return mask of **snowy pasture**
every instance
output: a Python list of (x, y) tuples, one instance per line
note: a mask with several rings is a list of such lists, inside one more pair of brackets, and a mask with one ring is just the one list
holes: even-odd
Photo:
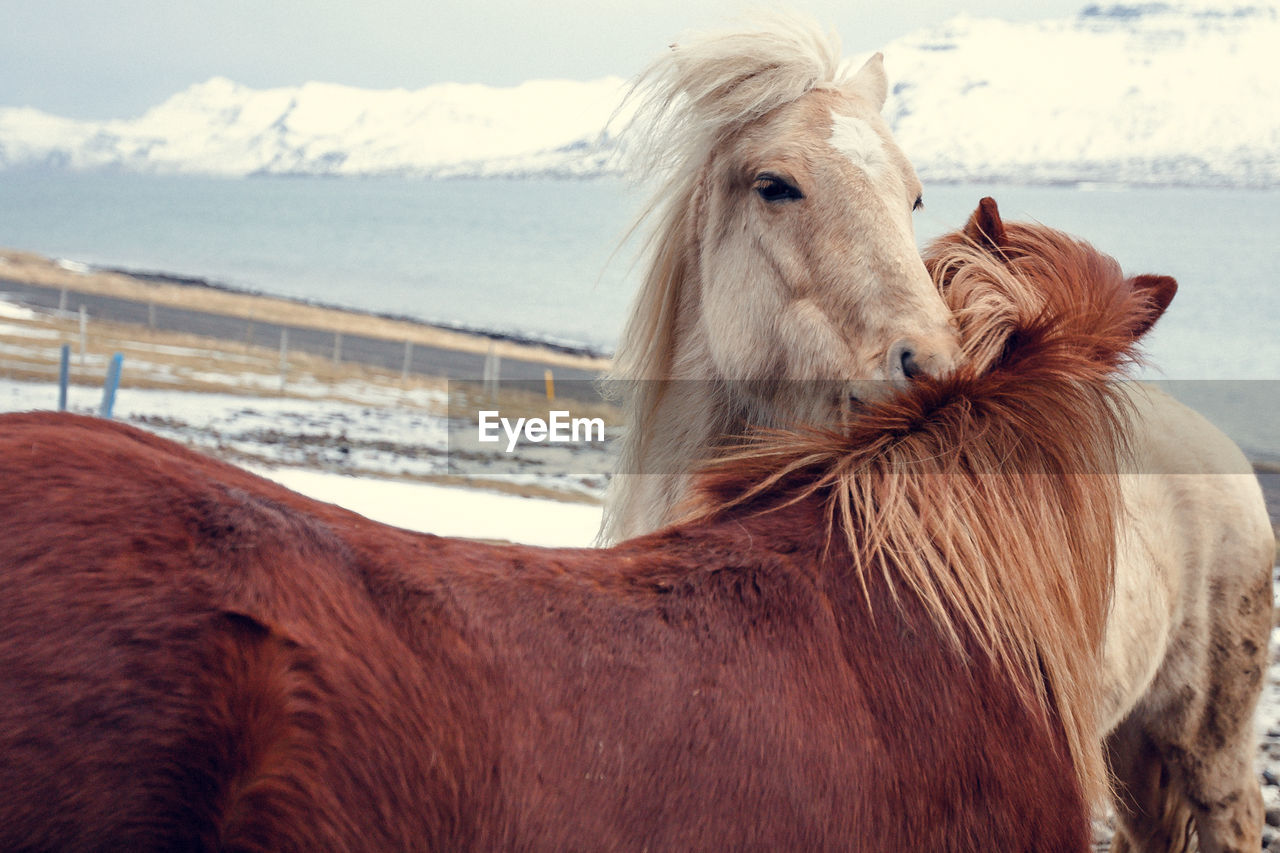
[[(124, 388), (115, 405), (116, 418), (239, 464), (305, 495), (347, 508), (380, 522), (439, 535), (508, 540), (547, 546), (589, 546), (601, 519), (598, 504), (581, 502), (591, 491), (577, 490), (578, 501), (569, 502), (514, 494), (539, 478), (512, 476), (503, 479), (487, 478), (485, 489), (423, 482), (445, 472), (445, 419), (424, 410), (299, 399), (244, 397), (163, 390)], [(0, 412), (55, 408), (58, 390), (52, 384), (0, 380)], [(71, 411), (96, 413), (102, 389), (72, 385), (68, 401)]]

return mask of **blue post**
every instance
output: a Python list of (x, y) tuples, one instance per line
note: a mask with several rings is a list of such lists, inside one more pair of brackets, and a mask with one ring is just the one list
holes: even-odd
[(122, 367), (123, 355), (117, 352), (113, 355), (109, 366), (100, 413), (101, 417), (111, 419), (116, 392), (118, 388)]
[(59, 381), (58, 411), (66, 411), (67, 407), (67, 402), (69, 378), (70, 344), (63, 344), (61, 347), (61, 355)]

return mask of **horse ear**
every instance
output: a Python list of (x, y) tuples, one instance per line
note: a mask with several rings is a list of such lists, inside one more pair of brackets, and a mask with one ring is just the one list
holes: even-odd
[(1144, 336), (1167, 309), (1177, 292), (1177, 281), (1170, 276), (1142, 274), (1131, 278), (1127, 281), (1134, 291), (1144, 295), (1149, 310), (1132, 324), (1131, 328), (1134, 338)]
[(977, 208), (971, 216), (963, 229), (964, 236), (975, 244), (992, 254), (1001, 255), (1003, 249), (1007, 244), (1006, 232), (995, 201), (992, 197), (985, 197), (980, 200)]
[(846, 91), (851, 95), (863, 98), (873, 104), (878, 112), (882, 109), (887, 98), (888, 88), (882, 53), (878, 52), (868, 59), (845, 87)]

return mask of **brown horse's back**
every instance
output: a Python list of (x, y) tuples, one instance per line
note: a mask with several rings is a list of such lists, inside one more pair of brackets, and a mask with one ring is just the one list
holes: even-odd
[[(441, 730), (458, 708), (429, 688), (410, 651), (375, 609), (350, 549), (320, 515), (357, 519), (138, 431), (101, 421), (49, 415), (0, 417), (0, 737), (0, 849), (230, 849), (241, 850), (404, 849), (466, 842), (453, 818), (461, 812), (456, 782), (441, 772), (457, 732)], [(484, 739), (474, 725), (467, 736)]]
[(0, 848), (57, 850), (620, 849), (1084, 850), (1087, 815), (1059, 730), (1048, 727), (974, 647), (965, 661), (940, 640), (929, 616), (908, 600), (900, 610), (873, 576), (871, 620), (860, 588), (818, 570), (811, 509), (801, 505), (756, 518), (668, 531), (608, 550), (552, 551), (438, 539), (378, 525), (125, 426), (74, 416), (18, 415), (0, 422)]

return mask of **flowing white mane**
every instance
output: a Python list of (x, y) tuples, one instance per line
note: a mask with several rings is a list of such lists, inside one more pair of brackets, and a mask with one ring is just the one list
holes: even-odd
[[(816, 89), (840, 84), (840, 42), (835, 32), (825, 32), (812, 20), (795, 14), (770, 14), (757, 17), (751, 30), (701, 33), (684, 39), (639, 76), (629, 96), (637, 109), (625, 132), (629, 165), (637, 176), (657, 183), (652, 196), (633, 228), (652, 228), (644, 247), (648, 270), (620, 339), (608, 386), (623, 408), (633, 434), (623, 445), (619, 471), (636, 470), (646, 454), (644, 442), (665, 386), (675, 373), (677, 323), (690, 321), (697, 315), (684, 280), (696, 253), (691, 223), (700, 171), (715, 148), (741, 128)], [(633, 487), (630, 477), (616, 477), (613, 489), (619, 498)], [(614, 523), (608, 520), (601, 537), (607, 537)]]
[(749, 29), (705, 33), (683, 40), (639, 77), (630, 96), (637, 109), (624, 137), (633, 168), (657, 188), (635, 227), (646, 226), (646, 271), (618, 346), (607, 388), (622, 406), (628, 425), (606, 508), (603, 542), (640, 533), (671, 520), (670, 511), (682, 497), (691, 468), (714, 453), (714, 446), (752, 426), (776, 427), (798, 422), (823, 422), (837, 413), (848, 389), (805, 387), (809, 380), (893, 379), (916, 357), (936, 373), (957, 353), (949, 315), (920, 260), (909, 216), (919, 192), (919, 180), (880, 116), (887, 87), (881, 55), (846, 73), (837, 36), (803, 16), (771, 14), (753, 20)]
[(760, 16), (751, 22), (756, 29), (698, 33), (673, 45), (668, 53), (653, 63), (635, 82), (630, 97), (639, 99), (636, 115), (625, 131), (634, 166), (646, 176), (662, 173), (667, 179), (654, 201), (671, 198), (667, 191), (696, 171), (716, 144), (730, 133), (817, 88), (838, 83), (841, 47), (837, 33), (822, 31), (815, 21), (798, 15), (778, 13)]
[(750, 31), (729, 30), (690, 34), (639, 76), (628, 97), (639, 104), (625, 131), (628, 165), (640, 177), (660, 182), (635, 224), (654, 222), (646, 247), (650, 269), (618, 345), (612, 379), (665, 379), (671, 353), (669, 343), (680, 268), (673, 256), (684, 248), (680, 237), (700, 169), (714, 148), (733, 132), (815, 89), (840, 84), (841, 43), (835, 31), (824, 32), (814, 20), (794, 13), (770, 13), (757, 16)]

